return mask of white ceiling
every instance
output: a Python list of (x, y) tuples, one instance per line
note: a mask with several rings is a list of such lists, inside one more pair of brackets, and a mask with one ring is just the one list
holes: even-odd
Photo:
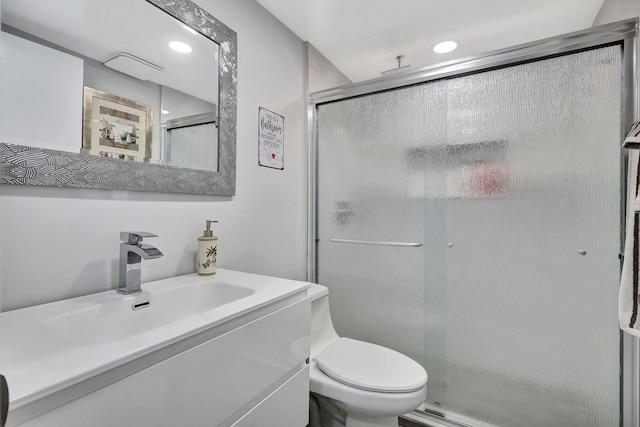
[[(62, 2), (35, 0), (1, 0), (2, 23), (100, 62), (106, 62), (115, 69), (138, 78), (167, 86), (212, 103), (217, 103), (218, 94), (217, 79), (211, 77), (217, 75), (217, 45), (169, 16), (158, 8), (144, 1), (118, 0), (66, 0)], [(121, 53), (125, 53), (160, 68), (159, 72), (154, 68), (142, 66), (126, 59), (114, 65), (109, 60)], [(174, 40), (186, 42), (192, 46), (193, 50), (188, 56), (168, 49), (168, 42)], [(189, 78), (184, 78), (185, 70), (189, 70)]]
[[(414, 70), (423, 67), (459, 58), (478, 55), (495, 50), (591, 27), (604, 0), (439, 0), (256, 0), (302, 39), (309, 42), (354, 82), (380, 77), (380, 72), (397, 67), (395, 56), (405, 54), (403, 65), (412, 64)], [(431, 49), (434, 44), (445, 39), (455, 39), (461, 44), (456, 51), (448, 54), (434, 54)]]

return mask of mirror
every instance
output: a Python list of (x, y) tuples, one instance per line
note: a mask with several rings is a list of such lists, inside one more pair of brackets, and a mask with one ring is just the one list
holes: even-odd
[[(0, 169), (0, 183), (223, 195), (235, 195), (236, 33), (188, 0), (105, 1), (97, 0), (70, 0), (44, 3), (38, 0), (1, 0), (2, 33), (0, 63), (5, 77), (0, 77)], [(170, 40), (189, 44), (191, 53), (178, 53), (167, 48)], [(9, 62), (12, 43), (16, 52)]]
[(167, 86), (163, 86), (162, 91), (163, 104), (161, 125), (162, 145), (162, 158), (165, 164), (204, 170), (216, 171), (218, 164), (218, 150), (211, 150), (211, 141), (217, 141), (217, 112), (215, 104), (197, 98)]

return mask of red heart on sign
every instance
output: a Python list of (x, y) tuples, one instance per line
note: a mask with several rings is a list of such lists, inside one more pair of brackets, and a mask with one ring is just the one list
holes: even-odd
[(272, 153), (271, 157), (272, 155), (272, 159), (275, 159), (276, 155), (275, 153)]

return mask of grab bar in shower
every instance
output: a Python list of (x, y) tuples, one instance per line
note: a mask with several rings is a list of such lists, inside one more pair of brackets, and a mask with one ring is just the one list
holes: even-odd
[(369, 245), (383, 246), (404, 247), (419, 247), (423, 246), (423, 243), (413, 242), (403, 242), (381, 241), (353, 240), (352, 239), (329, 238), (329, 242), (340, 243), (354, 244)]

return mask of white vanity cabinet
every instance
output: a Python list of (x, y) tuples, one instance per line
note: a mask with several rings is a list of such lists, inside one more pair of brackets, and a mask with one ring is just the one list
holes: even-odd
[(121, 426), (152, 427), (255, 426), (302, 427), (308, 424), (308, 369), (310, 313), (310, 303), (305, 290), (301, 290), (282, 301), (259, 308), (245, 315), (175, 343), (72, 387), (72, 392), (63, 390), (24, 406), (13, 420), (11, 411), (7, 425), (34, 427), (64, 426), (69, 427), (106, 427)]
[(299, 426), (306, 426), (308, 421), (309, 368), (307, 365), (273, 393), (245, 414), (242, 418), (232, 425), (232, 427)]

